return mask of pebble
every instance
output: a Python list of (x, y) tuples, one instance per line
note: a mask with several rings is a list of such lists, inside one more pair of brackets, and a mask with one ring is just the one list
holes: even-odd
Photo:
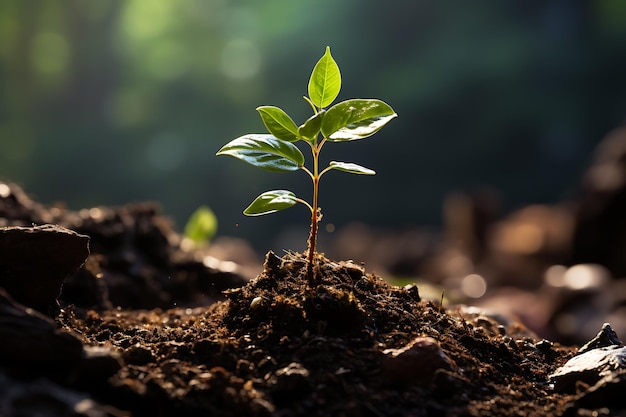
[(597, 336), (580, 348), (577, 354), (554, 372), (549, 379), (553, 382), (555, 391), (565, 393), (576, 393), (579, 388), (586, 385), (595, 391), (602, 390), (602, 385), (613, 380), (612, 376), (622, 375), (626, 369), (626, 348), (621, 343), (609, 324), (605, 323)]
[(386, 385), (397, 386), (426, 385), (431, 381), (438, 370), (442, 369), (451, 371), (456, 369), (456, 364), (443, 351), (436, 340), (430, 337), (417, 337), (404, 347), (396, 349), (387, 349), (383, 351), (384, 357), (381, 364), (381, 378)]
[(585, 344), (578, 350), (578, 354), (581, 354), (597, 348), (613, 346), (614, 345), (619, 346), (623, 346), (619, 338), (616, 333), (612, 328), (609, 323), (604, 323), (599, 333), (591, 340)]

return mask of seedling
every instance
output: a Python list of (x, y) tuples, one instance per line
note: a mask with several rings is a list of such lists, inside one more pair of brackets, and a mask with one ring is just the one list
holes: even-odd
[(190, 240), (196, 245), (199, 246), (206, 245), (214, 236), (216, 234), (218, 225), (217, 218), (211, 209), (206, 206), (201, 206), (195, 210), (189, 218), (184, 228), (184, 236)]
[[(230, 155), (256, 167), (275, 172), (288, 172), (302, 170), (311, 178), (313, 185), (313, 193), (311, 203), (297, 197), (293, 192), (286, 190), (277, 190), (267, 191), (258, 196), (243, 212), (248, 216), (257, 216), (276, 212), (300, 203), (308, 207), (311, 213), (311, 222), (307, 253), (307, 277), (310, 285), (314, 286), (317, 282), (313, 272), (313, 266), (319, 222), (322, 216), (318, 201), (319, 184), (321, 177), (329, 171), (334, 170), (363, 175), (374, 175), (375, 171), (350, 162), (331, 161), (328, 166), (320, 170), (319, 157), (322, 147), (328, 142), (345, 142), (366, 138), (377, 132), (397, 115), (389, 105), (378, 99), (351, 99), (336, 104), (328, 108), (338, 96), (341, 86), (341, 73), (327, 46), (324, 54), (315, 65), (308, 82), (308, 96), (303, 97), (313, 109), (313, 115), (298, 127), (286, 112), (276, 106), (262, 106), (257, 109), (269, 134), (248, 134), (234, 139), (219, 150), (216, 155)], [(306, 167), (304, 155), (294, 143), (300, 141), (306, 143), (311, 149), (313, 165), (311, 169)]]

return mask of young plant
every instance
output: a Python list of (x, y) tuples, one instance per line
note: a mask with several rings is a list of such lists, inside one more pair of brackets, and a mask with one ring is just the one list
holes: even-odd
[[(326, 51), (316, 64), (311, 74), (308, 85), (308, 96), (303, 97), (313, 109), (313, 115), (298, 127), (286, 112), (276, 106), (262, 106), (257, 109), (269, 134), (248, 134), (232, 140), (218, 151), (216, 155), (229, 155), (262, 169), (276, 172), (305, 171), (312, 180), (313, 190), (311, 203), (297, 197), (293, 192), (286, 190), (274, 190), (261, 193), (244, 211), (244, 215), (255, 216), (273, 213), (300, 203), (308, 207), (311, 213), (311, 221), (307, 252), (307, 277), (310, 285), (314, 286), (317, 282), (313, 272), (313, 266), (319, 222), (322, 216), (318, 201), (319, 182), (322, 176), (332, 170), (364, 175), (374, 175), (375, 171), (350, 162), (331, 161), (325, 168), (320, 169), (319, 156), (323, 146), (328, 142), (346, 142), (366, 138), (374, 134), (397, 115), (389, 105), (378, 99), (350, 99), (330, 106), (338, 96), (341, 86), (341, 76), (339, 68), (330, 52), (330, 48), (326, 46)], [(294, 143), (300, 141), (306, 143), (311, 149), (313, 166), (309, 169), (305, 165), (304, 155)]]
[(207, 206), (200, 206), (190, 216), (184, 228), (183, 235), (190, 240), (197, 246), (207, 245), (217, 232), (218, 224), (217, 218), (212, 210)]

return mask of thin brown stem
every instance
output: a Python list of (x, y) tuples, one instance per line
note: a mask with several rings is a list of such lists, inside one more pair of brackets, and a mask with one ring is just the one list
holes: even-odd
[(318, 210), (314, 210), (312, 213), (311, 226), (310, 234), (308, 243), (307, 266), (307, 275), (309, 286), (313, 287), (317, 285), (317, 280), (314, 273), (313, 269), (314, 257), (316, 252), (315, 250), (319, 219), (318, 214)]
[(313, 198), (312, 202), (310, 234), (308, 242), (307, 265), (307, 277), (310, 287), (314, 287), (317, 283), (313, 268), (314, 259), (316, 251), (316, 245), (318, 230), (318, 224), (321, 217), (318, 202), (318, 192), (320, 175), (319, 172), (319, 153), (324, 141), (322, 141), (320, 145), (312, 145), (313, 163), (312, 182), (313, 180)]

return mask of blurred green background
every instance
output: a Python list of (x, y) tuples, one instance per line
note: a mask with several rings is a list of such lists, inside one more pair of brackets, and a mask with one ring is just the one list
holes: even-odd
[(220, 221), (219, 234), (245, 237), (261, 250), (274, 247), (294, 226), (297, 234), (306, 235), (309, 215), (304, 207), (250, 220), (240, 213), (257, 194), (268, 189), (287, 188), (308, 199), (311, 185), (305, 173), (288, 175), (263, 172), (230, 158), (213, 156), (224, 143), (240, 135), (265, 130), (254, 108), (259, 105), (278, 105), (299, 123), (309, 116), (310, 108), (302, 99), (312, 67), (328, 44), (343, 73), (343, 88), (339, 98), (379, 98), (391, 104), (400, 116), (371, 139), (348, 144), (328, 144), (322, 158), (355, 161), (379, 172), (374, 178), (332, 173), (323, 179), (320, 198), (326, 221), (339, 226), (352, 221), (393, 228), (439, 223), (443, 198), (451, 191), (487, 184), (500, 191), (507, 209), (530, 203), (556, 201), (575, 186), (591, 152), (604, 135), (623, 122), (626, 110), (626, 2), (551, 0), (544, 1), (330, 0), (124, 0), (1, 0), (0, 5), (0, 177), (16, 182), (42, 203), (65, 202), (70, 209), (156, 199), (181, 228), (193, 210), (204, 203), (213, 208)]

